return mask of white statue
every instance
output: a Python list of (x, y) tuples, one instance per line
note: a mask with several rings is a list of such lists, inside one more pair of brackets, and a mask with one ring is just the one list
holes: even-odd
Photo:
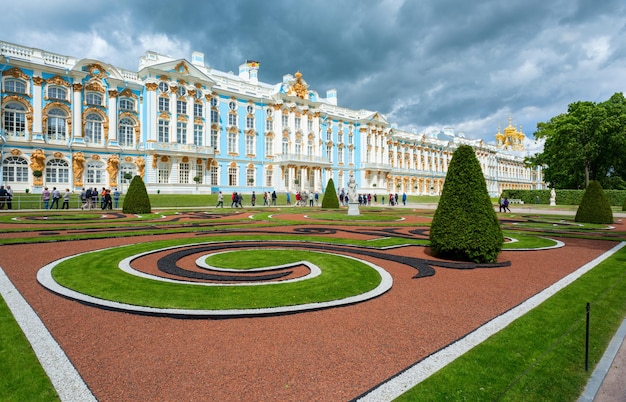
[(358, 203), (358, 195), (356, 190), (357, 186), (356, 182), (353, 175), (351, 174), (349, 179), (348, 182), (348, 199), (349, 203)]
[(552, 188), (550, 194), (550, 206), (556, 206), (556, 194), (554, 188)]

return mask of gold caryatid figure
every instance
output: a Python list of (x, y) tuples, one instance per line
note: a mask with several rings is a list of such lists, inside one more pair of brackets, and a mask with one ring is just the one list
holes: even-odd
[(300, 98), (305, 99), (307, 95), (308, 91), (308, 87), (302, 78), (302, 74), (299, 71), (294, 74), (296, 79), (294, 84), (289, 88), (288, 95), (295, 95)]
[[(45, 162), (46, 156), (44, 152), (40, 149), (36, 149), (30, 156), (30, 167), (33, 173), (34, 179), (34, 185), (43, 185), (43, 173), (45, 166)], [(38, 176), (33, 172), (39, 172)]]
[(77, 152), (73, 154), (72, 160), (72, 164), (74, 179), (74, 185), (80, 188), (83, 184), (83, 174), (84, 170), (85, 158), (82, 152)]
[(142, 179), (144, 179), (145, 167), (145, 163), (146, 163), (144, 158), (140, 156), (141, 157), (137, 157), (135, 162), (137, 166), (139, 175)]
[(106, 170), (109, 175), (109, 187), (117, 187), (117, 177), (119, 169), (119, 160), (118, 156), (114, 154), (109, 157), (107, 161), (107, 166)]

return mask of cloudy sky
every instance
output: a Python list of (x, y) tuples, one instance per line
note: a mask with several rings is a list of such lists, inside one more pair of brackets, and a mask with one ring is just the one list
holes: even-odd
[(95, 58), (122, 68), (137, 70), (139, 57), (148, 49), (174, 57), (189, 59), (192, 51), (204, 52), (206, 64), (223, 71), (236, 71), (245, 58), (261, 61), (259, 80), (269, 83), (281, 82), (283, 75), (300, 71), (310, 87), (324, 96), (328, 89), (337, 88), (339, 104), (354, 109), (366, 109), (383, 113), (401, 128), (427, 132), (449, 126), (471, 138), (480, 138), (492, 143), (499, 125), (504, 129), (509, 118), (527, 134), (531, 146), (537, 123), (566, 111), (568, 104), (579, 100), (600, 102), (626, 87), (626, 2), (622, 0), (381, 0), (313, 0), (219, 0), (209, 1), (109, 0), (105, 1), (61, 0), (23, 0), (19, 2), (0, 0), (0, 40), (11, 42), (80, 58)]

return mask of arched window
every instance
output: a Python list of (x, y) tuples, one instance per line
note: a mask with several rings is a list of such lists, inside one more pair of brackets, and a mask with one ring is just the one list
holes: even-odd
[(127, 146), (131, 147), (134, 146), (134, 137), (135, 127), (134, 123), (131, 119), (127, 118), (121, 118), (119, 124), (119, 136), (118, 141), (121, 146)]
[(28, 162), (24, 158), (16, 156), (10, 156), (5, 158), (3, 162), (3, 182), (28, 182)]
[(45, 170), (46, 184), (69, 184), (69, 163), (62, 159), (53, 159), (47, 162)]
[(102, 105), (103, 95), (97, 92), (87, 92), (85, 95), (85, 101), (87, 105), (97, 106), (101, 106)]
[(24, 136), (26, 128), (26, 110), (25, 106), (15, 102), (11, 102), (6, 105), (4, 109), (4, 131), (12, 135)]
[(119, 108), (120, 110), (129, 111), (134, 111), (135, 109), (135, 102), (133, 99), (127, 98), (121, 98), (119, 101)]
[(88, 142), (99, 144), (102, 142), (103, 125), (101, 116), (95, 113), (90, 113), (86, 116), (85, 135), (85, 140)]
[[(122, 163), (120, 167), (121, 173), (121, 177), (122, 183), (127, 184), (129, 184), (132, 179), (137, 173), (136, 165), (132, 163)], [(132, 176), (131, 179), (125, 179), (124, 176), (128, 173)]]
[(48, 90), (48, 98), (51, 99), (63, 100), (67, 100), (67, 89), (63, 87), (59, 86), (49, 86), (47, 92)]
[(301, 139), (297, 138), (295, 142), (295, 152), (297, 157), (301, 156), (302, 152), (302, 143)]
[(48, 116), (46, 132), (48, 140), (65, 140), (67, 131), (66, 126), (67, 126), (66, 121), (67, 116), (63, 110), (59, 109), (52, 109), (48, 111)]
[(229, 186), (237, 186), (238, 184), (237, 176), (238, 174), (238, 168), (236, 167), (229, 167), (228, 170), (228, 178)]
[(25, 94), (26, 92), (26, 85), (24, 81), (20, 79), (13, 78), (9, 78), (4, 81), (4, 91), (7, 92), (12, 92), (16, 93)]
[(255, 169), (253, 168), (247, 168), (246, 171), (246, 181), (248, 186), (253, 186), (254, 184)]

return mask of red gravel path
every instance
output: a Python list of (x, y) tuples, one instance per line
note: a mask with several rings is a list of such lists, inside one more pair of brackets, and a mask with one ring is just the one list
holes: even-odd
[[(392, 262), (372, 259), (390, 272), (394, 280), (393, 288), (381, 297), (356, 305), (313, 312), (273, 317), (215, 320), (154, 317), (102, 310), (59, 297), (41, 287), (36, 281), (36, 272), (46, 263), (71, 254), (112, 246), (171, 237), (167, 236), (79, 241), (31, 245), (2, 246), (0, 256), (3, 269), (63, 348), (99, 401), (207, 400), (222, 401), (339, 401), (352, 399), (530, 297), (614, 246), (612, 242), (565, 239), (566, 247), (556, 250), (524, 252), (502, 252), (500, 260), (513, 262), (508, 268), (459, 271), (436, 268), (435, 276), (413, 280), (416, 270)], [(394, 250), (392, 252), (431, 259), (420, 246)]]

